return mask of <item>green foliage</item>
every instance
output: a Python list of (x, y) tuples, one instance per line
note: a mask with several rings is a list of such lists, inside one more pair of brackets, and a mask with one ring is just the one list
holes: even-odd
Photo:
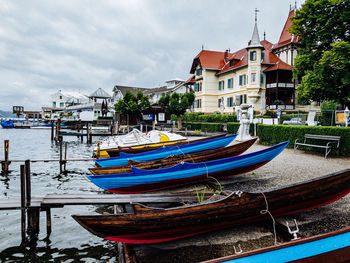
[(207, 189), (207, 187), (204, 187), (203, 191), (200, 193), (199, 192), (197, 189), (196, 185), (195, 187), (196, 195), (197, 195), (198, 203), (200, 203), (204, 201), (205, 194)]
[(203, 123), (195, 122), (185, 122), (184, 125), (188, 127), (191, 130), (200, 130), (203, 132), (207, 131), (208, 132), (219, 132), (223, 131), (223, 124), (221, 123), (211, 123), (201, 122)]
[[(235, 122), (229, 122), (231, 123), (227, 123), (227, 132), (230, 134), (236, 134), (238, 131), (240, 124), (241, 123)], [(254, 130), (254, 124), (251, 123), (250, 126), (250, 130), (249, 128), (250, 134), (253, 134)]]
[(159, 100), (158, 104), (165, 107), (167, 113), (173, 114), (177, 116), (181, 116), (181, 115), (185, 114), (186, 110), (190, 108), (194, 102), (195, 96), (193, 92), (188, 92), (183, 94), (179, 94), (175, 92), (170, 95), (169, 93), (165, 95), (162, 96)]
[(201, 130), (194, 130), (192, 134), (196, 136), (198, 136), (202, 135), (202, 134)]
[(339, 103), (332, 100), (326, 100), (322, 102), (320, 106), (322, 112), (323, 111), (329, 111), (327, 110), (335, 111), (337, 106), (339, 105)]
[(295, 79), (302, 81), (297, 90), (299, 102), (308, 102), (311, 100), (318, 101), (327, 99), (334, 100), (346, 105), (350, 105), (350, 64), (349, 60), (350, 48), (350, 34), (349, 30), (350, 26), (350, 1), (346, 0), (306, 0), (301, 9), (296, 11), (296, 15), (292, 20), (291, 33), (301, 36), (301, 41), (302, 45), (299, 49), (299, 54), (295, 60), (293, 74)]
[[(296, 139), (303, 139), (305, 134), (313, 134), (326, 135), (341, 136), (340, 147), (340, 154), (344, 156), (350, 156), (350, 129), (345, 127), (332, 127), (310, 126), (304, 126), (282, 125), (269, 125), (257, 124), (257, 135), (259, 138), (259, 142), (264, 144), (273, 145), (285, 141), (290, 140), (289, 148), (293, 148)], [(324, 149), (312, 148), (308, 150), (317, 151), (324, 153)]]
[(236, 115), (228, 114), (206, 114), (194, 112), (192, 113), (185, 113), (182, 118), (185, 121), (194, 122), (198, 121), (199, 122), (207, 122), (222, 123), (233, 122), (237, 121), (237, 117)]
[(149, 101), (149, 97), (144, 95), (143, 92), (139, 90), (136, 95), (129, 91), (126, 91), (125, 95), (124, 95), (123, 99), (120, 99), (115, 105), (115, 107), (116, 111), (126, 115), (128, 114), (132, 114), (136, 115), (138, 119), (141, 119), (141, 113), (142, 111), (151, 107), (151, 105)]

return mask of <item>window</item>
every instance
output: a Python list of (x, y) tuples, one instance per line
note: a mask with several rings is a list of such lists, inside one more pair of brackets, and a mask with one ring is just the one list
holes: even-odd
[(197, 92), (202, 91), (202, 82), (198, 83), (195, 83), (194, 86), (194, 91)]
[(252, 73), (251, 76), (251, 82), (254, 83), (256, 82), (256, 73)]
[(62, 99), (62, 96), (60, 96), (59, 99)]
[(201, 108), (201, 99), (196, 99), (193, 104), (194, 108)]
[(231, 88), (233, 88), (233, 78), (229, 78), (231, 79), (228, 79), (228, 86), (229, 90)]
[(247, 80), (246, 75), (240, 75), (239, 78), (239, 85), (241, 86), (246, 85), (246, 78)]
[(227, 100), (227, 107), (233, 107), (233, 97), (228, 97)]
[(60, 108), (63, 108), (64, 107), (64, 103), (62, 102), (60, 102)]
[(56, 102), (53, 102), (52, 104), (54, 109), (56, 106)]
[(196, 74), (197, 76), (201, 76), (202, 74), (202, 69), (201, 68), (196, 70)]
[(222, 101), (221, 97), (219, 100), (218, 98), (218, 107), (220, 107), (222, 102)]
[(219, 84), (218, 89), (220, 90), (224, 90), (224, 81), (219, 81)]
[(261, 54), (261, 60), (264, 60), (265, 58), (265, 53), (263, 51)]
[(236, 105), (239, 106), (244, 103), (247, 103), (247, 96), (246, 94), (244, 95), (239, 95), (235, 97)]
[(251, 61), (255, 61), (256, 59), (256, 51), (251, 51), (250, 54), (250, 59)]
[(264, 75), (262, 72), (260, 75), (260, 83), (263, 84), (264, 82)]

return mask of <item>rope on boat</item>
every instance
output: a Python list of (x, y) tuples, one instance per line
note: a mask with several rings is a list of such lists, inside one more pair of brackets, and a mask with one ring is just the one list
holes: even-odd
[(277, 238), (275, 224), (275, 220), (273, 216), (272, 215), (269, 210), (268, 205), (267, 199), (264, 193), (263, 192), (259, 192), (263, 195), (265, 201), (266, 207), (266, 209), (264, 210), (259, 211), (261, 212), (259, 213), (264, 214), (268, 213), (270, 216), (273, 222), (274, 239), (274, 245), (277, 245)]
[(185, 154), (178, 145), (177, 147), (178, 149), (184, 157), (187, 156), (189, 156), (191, 159), (194, 164), (195, 162), (193, 158), (192, 158), (190, 154)]

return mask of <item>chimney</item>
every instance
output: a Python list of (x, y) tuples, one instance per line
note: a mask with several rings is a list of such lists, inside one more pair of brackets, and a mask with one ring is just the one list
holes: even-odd
[(226, 63), (228, 60), (228, 55), (229, 51), (230, 50), (226, 49), (224, 55), (224, 62)]

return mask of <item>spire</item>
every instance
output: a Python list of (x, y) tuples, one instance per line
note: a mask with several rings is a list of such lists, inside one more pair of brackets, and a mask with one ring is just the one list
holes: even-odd
[(249, 43), (248, 48), (259, 47), (263, 47), (260, 42), (259, 34), (257, 24), (257, 12), (259, 12), (259, 10), (257, 9), (255, 9), (255, 23), (253, 32), (251, 40)]

